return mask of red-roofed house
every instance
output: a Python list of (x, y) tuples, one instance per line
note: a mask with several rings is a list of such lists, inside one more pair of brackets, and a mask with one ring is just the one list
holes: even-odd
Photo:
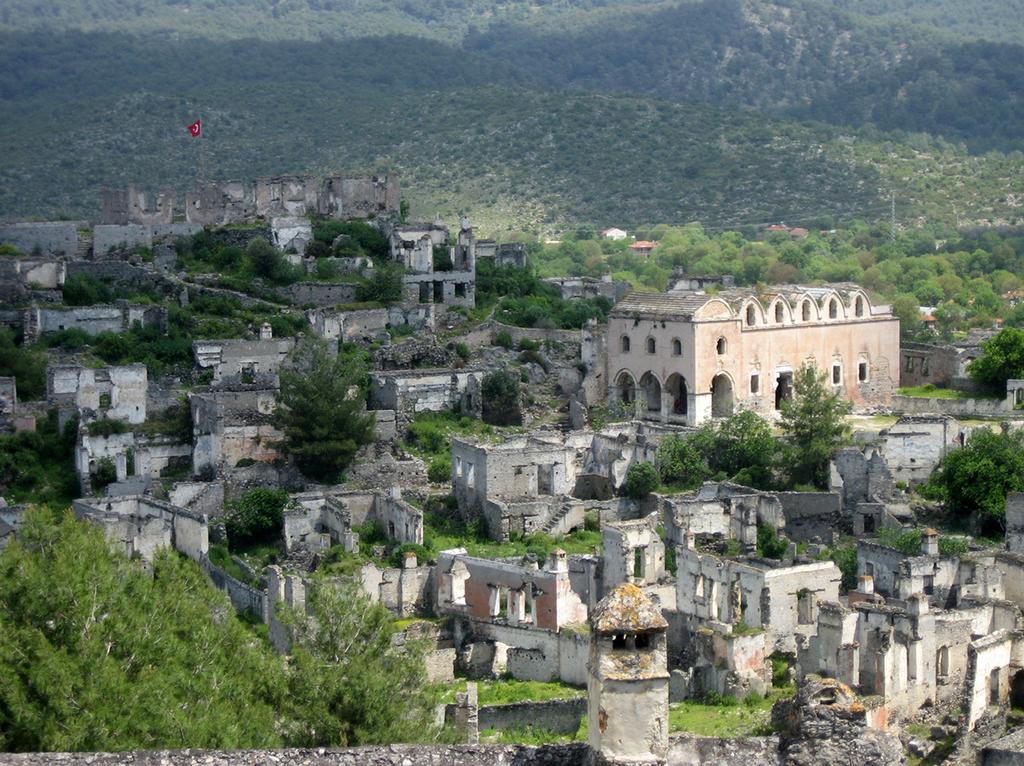
[(658, 243), (654, 241), (639, 240), (629, 246), (632, 252), (637, 255), (644, 258), (649, 257), (652, 251), (657, 245)]

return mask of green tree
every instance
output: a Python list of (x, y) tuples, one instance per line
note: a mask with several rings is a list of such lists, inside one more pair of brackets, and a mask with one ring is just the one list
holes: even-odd
[(376, 302), (384, 304), (391, 304), (401, 301), (403, 297), (403, 271), (399, 266), (390, 264), (380, 264), (373, 270), (373, 274), (367, 282), (358, 286), (357, 295), (361, 301)]
[(225, 596), (212, 589), (197, 566), (166, 549), (157, 553), (151, 573), (111, 549), (100, 527), (77, 521), (68, 513), (59, 523), (40, 510), (29, 512), (16, 540), (0, 553), (0, 749), (23, 751), (109, 751), (156, 748), (252, 748), (282, 745), (274, 725), (285, 694), (282, 663), (237, 620)]
[(283, 510), (288, 501), (288, 493), (283, 490), (276, 490), (265, 488), (253, 488), (239, 498), (226, 504), (225, 528), (232, 547), (239, 547), (262, 541), (276, 539), (281, 533), (283, 521)]
[(482, 421), (494, 425), (518, 425), (522, 423), (522, 414), (520, 408), (520, 388), (518, 378), (512, 373), (508, 371), (496, 371), (485, 376), (481, 385)]
[(285, 736), (290, 745), (309, 747), (321, 745), (346, 746), (421, 741), (432, 736), (433, 728), (434, 689), (427, 684), (424, 642), (416, 640), (394, 643), (393, 617), (383, 606), (371, 603), (352, 580), (337, 582), (320, 581), (311, 587), (308, 600), (312, 615), (291, 612), (289, 617), (296, 640), (289, 665), (288, 702)]
[(987, 429), (981, 429), (974, 432), (963, 448), (954, 450), (945, 456), (931, 476), (927, 488), (944, 500), (948, 510), (965, 521), (970, 521), (984, 531), (1001, 533), (1005, 525), (1005, 501), (1007, 492), (1024, 490), (1024, 433), (1017, 431), (997, 434)]
[(286, 284), (295, 280), (295, 271), (287, 261), (281, 251), (262, 238), (258, 237), (251, 240), (246, 247), (245, 254), (250, 263), (255, 274), (275, 284)]
[(365, 411), (365, 366), (360, 358), (341, 349), (334, 360), (329, 356), (326, 343), (309, 337), (297, 346), (288, 365), (280, 373), (280, 391), (274, 421), (283, 434), (281, 448), (294, 458), (298, 467), (306, 476), (321, 481), (338, 481), (360, 447), (371, 442), (374, 438), (375, 416)]
[(658, 488), (660, 482), (657, 468), (653, 464), (645, 462), (640, 462), (632, 464), (627, 472), (627, 476), (623, 488), (626, 495), (634, 499), (642, 499)]
[(708, 461), (696, 445), (695, 440), (677, 436), (668, 436), (659, 444), (656, 460), (656, 465), (661, 483), (683, 488), (693, 488), (698, 486), (712, 474)]
[(1001, 391), (1005, 389), (1006, 380), (1024, 376), (1024, 329), (1006, 328), (993, 337), (983, 342), (981, 355), (970, 363), (968, 372), (972, 379), (982, 384)]
[(707, 457), (715, 471), (724, 471), (726, 475), (757, 487), (765, 487), (771, 483), (771, 470), (774, 458), (778, 451), (778, 444), (767, 421), (752, 411), (740, 411), (722, 422), (715, 435), (713, 453)]
[(823, 488), (827, 487), (829, 461), (834, 451), (847, 437), (849, 429), (844, 417), (850, 412), (850, 404), (826, 388), (824, 375), (819, 375), (814, 365), (804, 365), (794, 377), (794, 399), (782, 402), (781, 427), (786, 437), (785, 461), (793, 484), (808, 484)]
[(46, 355), (15, 343), (13, 332), (8, 327), (0, 326), (0, 376), (16, 378), (17, 396), (24, 400), (34, 400), (42, 397), (46, 390)]

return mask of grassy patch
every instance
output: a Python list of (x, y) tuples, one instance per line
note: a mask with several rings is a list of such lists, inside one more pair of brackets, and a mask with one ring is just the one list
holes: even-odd
[(704, 736), (725, 737), (738, 737), (762, 735), (770, 732), (770, 711), (775, 702), (793, 695), (791, 690), (772, 690), (766, 697), (740, 703), (733, 699), (725, 697), (716, 700), (719, 704), (708, 704), (703, 702), (687, 701), (670, 705), (669, 722), (669, 732), (686, 732)]
[(243, 583), (254, 584), (253, 579), (246, 570), (241, 567), (233, 558), (227, 548), (223, 543), (210, 545), (208, 554), (210, 561), (216, 566), (227, 574)]
[(952, 389), (936, 387), (932, 384), (924, 384), (924, 385), (913, 387), (902, 387), (897, 391), (900, 395), (912, 397), (944, 399), (998, 399), (1002, 397), (981, 393), (968, 392)]
[(529, 701), (536, 702), (560, 699), (570, 699), (585, 696), (586, 690), (558, 682), (520, 681), (503, 679), (494, 681), (482, 681), (478, 683), (479, 705), (498, 705)]

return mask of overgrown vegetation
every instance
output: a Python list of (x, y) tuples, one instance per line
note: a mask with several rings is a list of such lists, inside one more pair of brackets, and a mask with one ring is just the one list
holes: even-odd
[(60, 432), (56, 410), (52, 410), (47, 417), (38, 423), (36, 431), (25, 431), (12, 435), (0, 435), (0, 495), (10, 503), (31, 503), (65, 507), (81, 493), (72, 458), (78, 427), (78, 418), (71, 419)]
[(435, 692), (426, 682), (422, 643), (392, 644), (392, 617), (384, 607), (370, 603), (354, 586), (313, 587), (308, 595), (313, 614), (291, 615), (298, 640), (287, 664), (236, 617), (225, 596), (212, 588), (198, 566), (166, 548), (156, 552), (152, 574), (112, 549), (99, 527), (75, 520), (70, 513), (57, 522), (40, 510), (28, 514), (16, 540), (0, 552), (0, 699), (0, 749), (18, 751), (103, 751), (195, 747), (217, 749), (332, 746), (425, 741), (437, 736), (431, 722)]

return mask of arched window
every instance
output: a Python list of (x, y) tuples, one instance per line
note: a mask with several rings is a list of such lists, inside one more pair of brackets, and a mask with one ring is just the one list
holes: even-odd
[(842, 380), (842, 370), (840, 362), (834, 362), (832, 366), (832, 385), (840, 385)]
[(855, 303), (855, 315), (858, 317), (862, 317), (864, 314), (864, 302), (862, 296), (857, 296)]
[(781, 300), (775, 304), (775, 319), (776, 323), (782, 323), (784, 320), (784, 312)]
[(656, 351), (656, 340), (652, 337), (648, 337), (646, 341), (647, 352), (650, 354), (654, 354)]
[(672, 356), (681, 356), (682, 352), (682, 348), (681, 341), (677, 338), (672, 340)]
[(837, 303), (834, 299), (830, 300), (828, 308), (828, 314), (829, 318), (833, 319), (837, 318), (838, 309), (837, 307)]
[(629, 353), (631, 344), (629, 336), (621, 336), (621, 351), (624, 353)]
[(748, 305), (746, 311), (746, 324), (749, 326), (753, 326), (756, 321), (756, 313), (755, 309), (753, 305)]
[(724, 337), (720, 337), (717, 342), (716, 346), (716, 350), (718, 355), (722, 355), (726, 354), (727, 350), (727, 342)]
[(803, 321), (810, 321), (811, 317), (811, 307), (809, 301), (803, 301), (801, 312)]

